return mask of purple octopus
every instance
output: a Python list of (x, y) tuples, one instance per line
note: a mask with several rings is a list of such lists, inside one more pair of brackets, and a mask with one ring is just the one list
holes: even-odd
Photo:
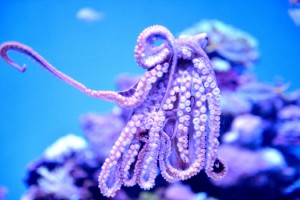
[[(0, 54), (5, 61), (22, 72), (26, 69), (25, 64), (21, 67), (9, 58), (7, 54), (8, 50), (15, 50), (27, 55), (52, 74), (86, 94), (93, 97), (118, 103), (121, 107), (133, 108), (131, 116), (111, 150), (109, 156), (104, 163), (99, 178), (99, 186), (103, 195), (110, 197), (115, 195), (122, 185), (131, 186), (137, 184), (145, 190), (154, 187), (158, 166), (163, 177), (169, 182), (188, 179), (197, 174), (204, 168), (208, 176), (215, 180), (221, 179), (227, 173), (227, 166), (218, 157), (217, 152), (219, 144), (218, 138), (220, 130), (220, 90), (217, 85), (215, 75), (209, 59), (203, 50), (207, 42), (207, 37), (205, 33), (194, 36), (182, 36), (177, 40), (164, 26), (155, 25), (145, 29), (138, 38), (135, 50), (135, 57), (138, 64), (147, 70), (136, 84), (126, 91), (117, 92), (109, 91), (98, 91), (90, 89), (81, 83), (64, 74), (56, 69), (36, 52), (27, 46), (16, 42), (8, 42), (1, 45)], [(155, 45), (155, 40), (163, 40), (160, 46)]]

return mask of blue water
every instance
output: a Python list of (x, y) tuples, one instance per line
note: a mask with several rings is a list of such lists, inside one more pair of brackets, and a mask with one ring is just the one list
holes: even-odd
[[(114, 78), (119, 74), (124, 72), (138, 74), (144, 72), (135, 63), (133, 52), (137, 37), (144, 28), (154, 24), (160, 24), (169, 28), (175, 35), (184, 29), (203, 19), (218, 19), (250, 33), (258, 39), (259, 47), (262, 57), (255, 67), (254, 71), (262, 82), (272, 83), (278, 77), (291, 84), (292, 90), (300, 87), (299, 71), (300, 59), (299, 53), (300, 41), (300, 28), (295, 25), (287, 14), (288, 0), (239, 1), (229, 0), (225, 1), (213, 0), (175, 1), (168, 3), (156, 0), (148, 1), (99, 1), (66, 0), (62, 1), (36, 0), (11, 1), (0, 0), (0, 42), (15, 40), (31, 46), (59, 69), (84, 83), (94, 89), (101, 89), (114, 90)], [(82, 134), (78, 121), (79, 116), (90, 111), (105, 113), (109, 111), (114, 104), (93, 99), (88, 97), (47, 73), (29, 60), (19, 55), (11, 54), (19, 63), (28, 63), (28, 70), (24, 75), (0, 60), (0, 132), (1, 136), (0, 155), (0, 185), (6, 186), (9, 190), (7, 200), (19, 199), (20, 195), (26, 191), (23, 181), (27, 164), (38, 158), (46, 148), (58, 138), (68, 133)], [(93, 23), (86, 23), (76, 18), (76, 12), (81, 8), (88, 6), (105, 14), (101, 21)]]

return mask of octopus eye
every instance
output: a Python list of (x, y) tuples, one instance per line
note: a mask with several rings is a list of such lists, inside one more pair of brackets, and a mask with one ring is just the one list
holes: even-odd
[(206, 33), (202, 33), (198, 35), (200, 36), (199, 37), (198, 41), (202, 49), (204, 49), (207, 45), (208, 41), (208, 37)]

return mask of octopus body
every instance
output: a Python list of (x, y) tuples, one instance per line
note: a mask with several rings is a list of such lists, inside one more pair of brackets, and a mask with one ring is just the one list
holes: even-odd
[[(147, 70), (136, 84), (126, 91), (116, 92), (91, 90), (81, 83), (60, 72), (37, 53), (27, 46), (16, 42), (8, 42), (1, 45), (0, 54), (5, 61), (23, 72), (26, 66), (21, 67), (10, 59), (7, 54), (7, 50), (17, 50), (31, 58), (54, 75), (88, 95), (97, 98), (115, 102), (124, 107), (134, 109), (131, 116), (111, 150), (109, 156), (103, 164), (99, 177), (99, 187), (103, 195), (112, 198), (122, 185), (131, 186), (137, 184), (144, 189), (151, 189), (155, 184), (155, 180), (159, 169), (163, 177), (169, 182), (188, 179), (204, 169), (208, 176), (215, 180), (221, 179), (227, 173), (227, 167), (218, 157), (217, 152), (219, 143), (218, 138), (220, 130), (220, 90), (217, 85), (215, 75), (208, 57), (203, 50), (207, 41), (206, 33), (194, 36), (183, 36), (177, 39), (163, 26), (156, 25), (145, 29), (139, 36), (135, 50), (135, 57), (138, 64)], [(161, 40), (162, 44), (158, 46), (154, 44), (157, 40)]]

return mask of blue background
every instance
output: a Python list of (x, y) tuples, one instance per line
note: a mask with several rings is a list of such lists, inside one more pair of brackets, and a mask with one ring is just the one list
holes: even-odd
[[(241, 29), (255, 36), (259, 42), (259, 50), (262, 56), (254, 70), (259, 80), (269, 83), (273, 83), (276, 77), (282, 77), (284, 81), (291, 82), (293, 90), (300, 86), (299, 72), (300, 58), (299, 52), (300, 42), (300, 27), (296, 26), (290, 18), (287, 12), (289, 5), (287, 0), (238, 1), (230, 0), (174, 1), (170, 4), (160, 0), (144, 1), (130, 0), (124, 1), (100, 1), (64, 0), (56, 1), (34, 0), (10, 1), (0, 0), (0, 42), (9, 41), (19, 41), (32, 47), (60, 70), (84, 83), (90, 88), (97, 89), (115, 90), (115, 77), (123, 72), (139, 74), (144, 71), (135, 63), (133, 52), (137, 37), (143, 29), (151, 25), (158, 24), (165, 25), (175, 36), (184, 29), (191, 26), (202, 19), (217, 19)], [(78, 121), (79, 116), (90, 111), (103, 113), (109, 112), (113, 104), (88, 97), (47, 73), (34, 63), (20, 55), (10, 53), (20, 64), (27, 63), (28, 67), (27, 71), (24, 75), (0, 60), (0, 177), (0, 185), (6, 186), (9, 190), (7, 199), (17, 199), (26, 191), (22, 180), (28, 163), (38, 158), (48, 146), (60, 137), (68, 133), (82, 134)], [(102, 21), (94, 23), (87, 23), (80, 21), (76, 18), (76, 12), (81, 8), (87, 6), (91, 7), (106, 14)]]

